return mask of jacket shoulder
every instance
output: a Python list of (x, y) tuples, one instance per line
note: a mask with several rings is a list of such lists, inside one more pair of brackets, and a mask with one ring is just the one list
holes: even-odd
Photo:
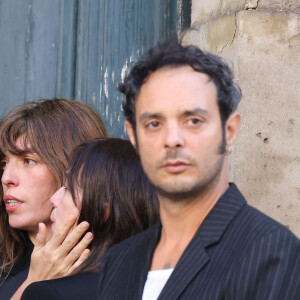
[(248, 232), (253, 234), (253, 236), (257, 239), (267, 236), (274, 232), (279, 232), (283, 234), (292, 239), (298, 240), (298, 238), (286, 227), (257, 209), (249, 205), (245, 205), (240, 211), (233, 223), (239, 223), (238, 230), (248, 230)]
[(156, 223), (158, 224), (156, 224), (141, 232), (117, 244), (112, 247), (108, 252), (109, 256), (112, 257), (115, 255), (120, 256), (120, 255), (125, 256), (133, 254), (138, 245), (148, 240), (153, 238), (155, 236), (155, 232), (160, 229), (159, 228), (160, 224)]

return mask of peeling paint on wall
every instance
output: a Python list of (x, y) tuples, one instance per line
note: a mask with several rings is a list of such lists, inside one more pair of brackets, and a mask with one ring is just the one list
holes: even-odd
[(125, 77), (127, 69), (128, 69), (128, 62), (127, 57), (121, 71), (121, 81), (124, 82)]
[(94, 106), (96, 102), (96, 94), (97, 93), (93, 92), (92, 99)]
[(108, 90), (108, 85), (107, 80), (108, 76), (108, 72), (107, 67), (104, 75), (103, 77), (104, 79), (104, 92), (107, 99), (108, 99), (109, 95)]
[(109, 110), (108, 104), (106, 102), (105, 110), (105, 114), (106, 118), (108, 118), (108, 114)]
[(114, 83), (115, 82), (114, 71), (112, 71), (111, 78), (112, 82)]

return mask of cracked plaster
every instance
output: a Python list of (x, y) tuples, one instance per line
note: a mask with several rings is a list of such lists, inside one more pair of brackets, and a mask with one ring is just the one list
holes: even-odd
[[(300, 74), (300, 15), (297, 9), (297, 1), (261, 0), (257, 1), (244, 1), (240, 11), (228, 13), (220, 16), (211, 14), (207, 20), (199, 19), (193, 22), (193, 30), (187, 32), (183, 39), (184, 44), (196, 44), (205, 50), (213, 52), (233, 63), (236, 78), (243, 91), (243, 98), (239, 110), (242, 115), (242, 124), (238, 140), (230, 159), (230, 179), (236, 182), (246, 197), (248, 202), (280, 222), (300, 237), (300, 157), (299, 153), (300, 143), (299, 139), (300, 125), (300, 104), (299, 100), (300, 88), (299, 82)], [(224, 5), (224, 1), (218, 2)], [(220, 12), (221, 6), (217, 6)]]

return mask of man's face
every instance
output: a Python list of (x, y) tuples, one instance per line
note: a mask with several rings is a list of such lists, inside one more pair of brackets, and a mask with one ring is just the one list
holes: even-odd
[(137, 146), (144, 170), (152, 183), (156, 188), (159, 194), (174, 199), (188, 198), (203, 193), (207, 188), (217, 182), (224, 167), (224, 154), (221, 150), (223, 141), (221, 120), (217, 100), (217, 91), (215, 85), (206, 74), (196, 72), (189, 65), (176, 68), (163, 68), (153, 72), (142, 86), (135, 103), (136, 113), (136, 138), (131, 127), (128, 131), (131, 141)]

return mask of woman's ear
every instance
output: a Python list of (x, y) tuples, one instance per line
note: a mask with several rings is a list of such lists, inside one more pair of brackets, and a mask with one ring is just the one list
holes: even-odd
[(136, 141), (134, 131), (131, 124), (128, 120), (125, 120), (124, 125), (126, 126), (126, 130), (129, 137), (131, 143), (136, 150)]
[(103, 220), (103, 224), (107, 221), (110, 215), (110, 208), (107, 202), (106, 204), (105, 213), (104, 214), (102, 222)]

